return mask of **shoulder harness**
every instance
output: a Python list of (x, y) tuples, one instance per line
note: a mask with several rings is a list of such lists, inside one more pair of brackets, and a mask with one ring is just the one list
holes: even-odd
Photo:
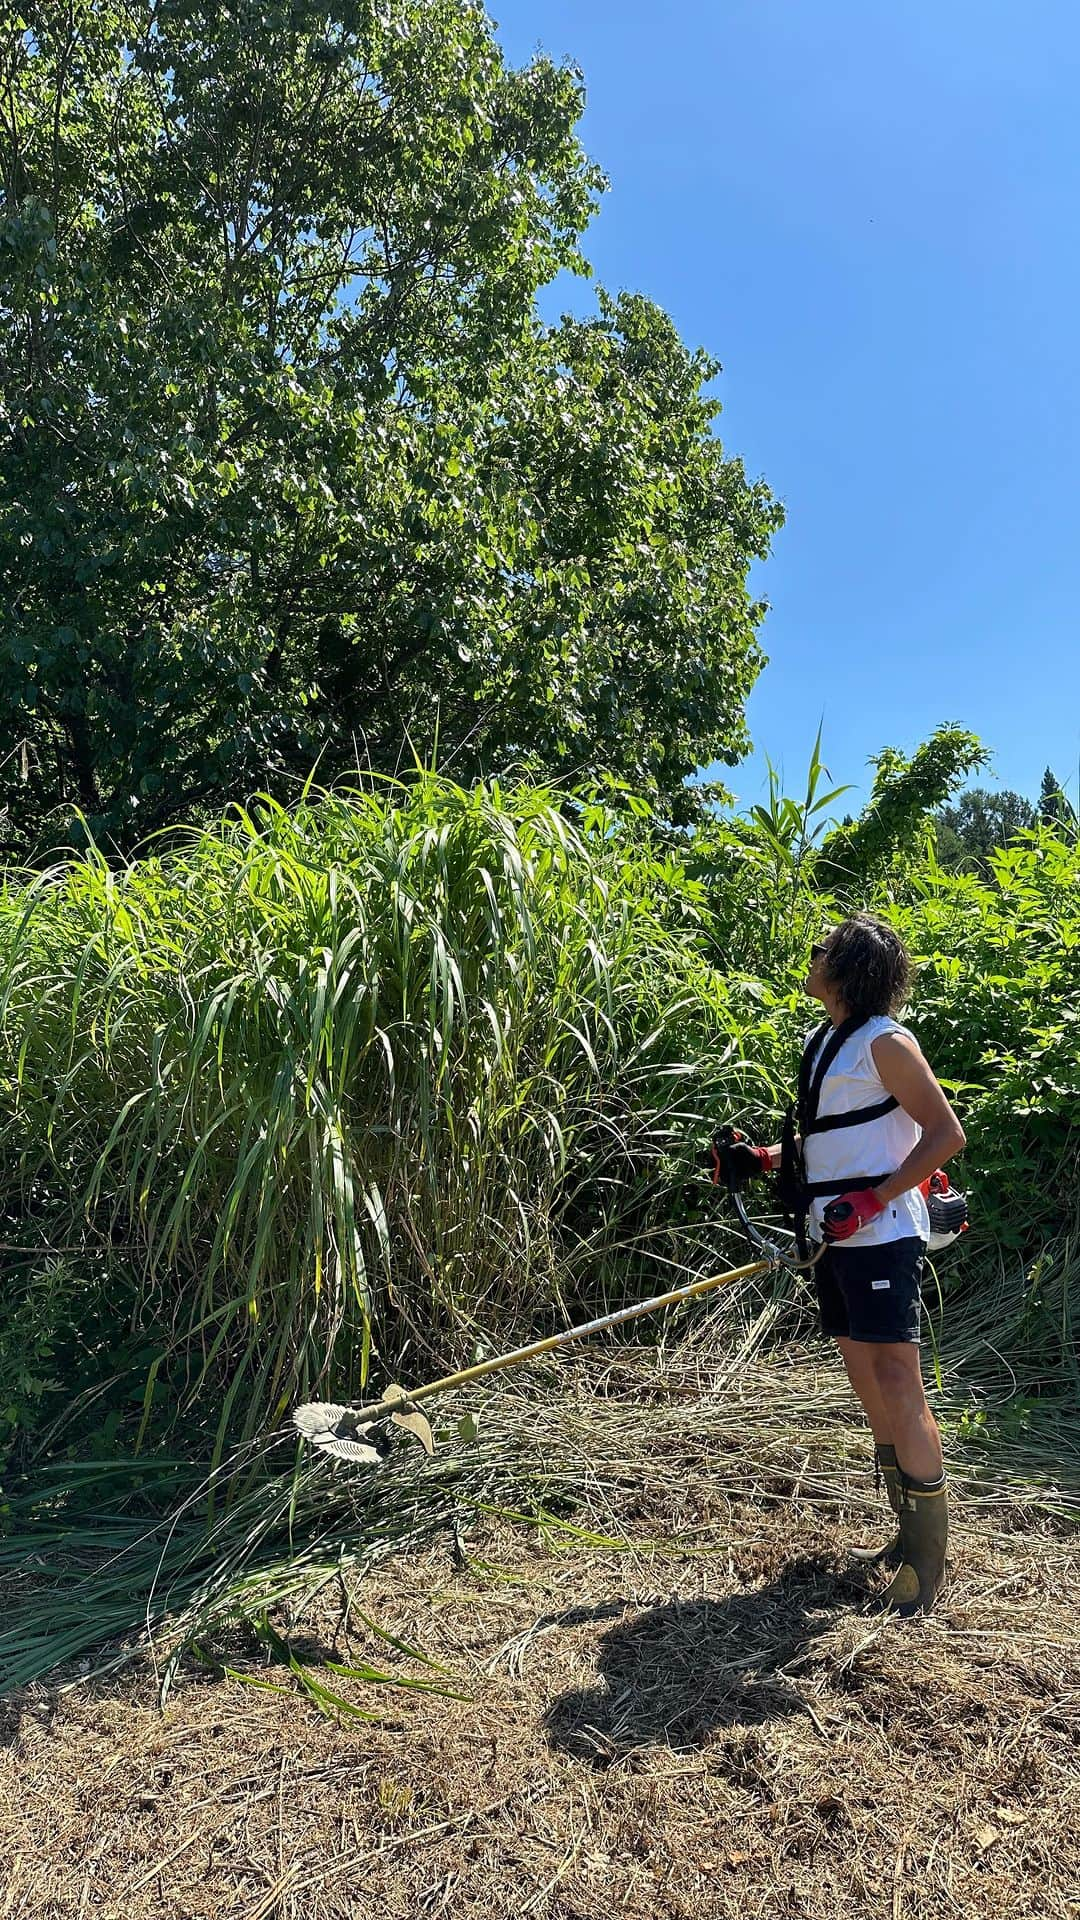
[(848, 1177), (839, 1186), (835, 1180), (811, 1182), (806, 1179), (803, 1143), (809, 1135), (864, 1124), (894, 1111), (899, 1103), (893, 1095), (858, 1109), (818, 1118), (818, 1108), (825, 1077), (847, 1039), (866, 1024), (867, 1017), (852, 1016), (834, 1029), (827, 1019), (812, 1033), (801, 1056), (796, 1099), (788, 1108), (783, 1125), (778, 1194), (786, 1218), (794, 1223), (801, 1257), (806, 1258), (809, 1209), (812, 1199), (836, 1197), (840, 1192), (865, 1191), (888, 1179), (891, 1169), (872, 1174)]

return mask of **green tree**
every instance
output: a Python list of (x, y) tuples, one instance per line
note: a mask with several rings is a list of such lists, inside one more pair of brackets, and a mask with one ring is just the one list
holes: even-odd
[(1060, 829), (1075, 828), (1077, 823), (1076, 812), (1052, 770), (1048, 766), (1043, 773), (1038, 810), (1040, 820), (1047, 826)]
[(816, 868), (816, 880), (845, 900), (859, 900), (871, 884), (882, 880), (892, 867), (911, 862), (921, 851), (932, 828), (932, 816), (971, 772), (986, 763), (987, 753), (975, 735), (949, 723), (939, 728), (909, 756), (894, 748), (887, 748), (870, 760), (876, 770), (871, 795), (865, 809), (852, 824), (839, 827), (824, 840)]
[(993, 791), (978, 786), (958, 795), (956, 800), (940, 808), (934, 817), (938, 859), (943, 866), (955, 870), (965, 866), (982, 873), (988, 872), (990, 855), (996, 850), (1005, 847), (1015, 834), (1032, 828), (1038, 821), (1037, 809), (1023, 796), (1011, 790)]
[(519, 71), (505, 65), (482, 7), (458, 0), (233, 0), (211, 9), (195, 0), (74, 0), (65, 8), (28, 0), (0, 44), (0, 555), (8, 588), (0, 633), (0, 792), (15, 845), (50, 844), (70, 833), (76, 808), (121, 849), (175, 819), (267, 783), (286, 791), (317, 762), (321, 781), (359, 763), (392, 768), (409, 750), (449, 760), (458, 776), (523, 764), (574, 777), (610, 772), (653, 794), (676, 821), (698, 804), (682, 783), (704, 761), (734, 762), (746, 746), (743, 705), (762, 663), (748, 573), (782, 519), (775, 501), (722, 452), (706, 387), (717, 368), (644, 299), (601, 300), (595, 318), (541, 325), (534, 295), (562, 269), (584, 270), (579, 244), (604, 182), (577, 142), (581, 76), (541, 57)]

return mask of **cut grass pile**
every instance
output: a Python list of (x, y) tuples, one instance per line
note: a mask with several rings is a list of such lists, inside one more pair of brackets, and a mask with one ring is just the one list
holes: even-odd
[[(504, 1462), (451, 1525), (395, 1556), (290, 1585), (257, 1549), (242, 1563), (247, 1625), (224, 1607), (196, 1635), (200, 1655), (177, 1666), (163, 1716), (156, 1703), (177, 1623), (120, 1672), (63, 1689), (73, 1670), (22, 1689), (5, 1704), (7, 1745), (0, 1759), (0, 1862), (6, 1914), (63, 1917), (308, 1920), (407, 1915), (589, 1917), (610, 1912), (673, 1920), (762, 1915), (933, 1917), (1075, 1916), (1080, 1874), (1080, 1665), (1076, 1629), (1080, 1447), (1065, 1434), (1055, 1477), (1025, 1492), (1016, 1452), (975, 1432), (949, 1376), (939, 1397), (955, 1467), (955, 1567), (944, 1600), (928, 1622), (897, 1625), (861, 1610), (876, 1575), (853, 1564), (846, 1551), (887, 1519), (867, 1465), (870, 1449), (830, 1358), (816, 1351), (739, 1362), (700, 1335), (669, 1356), (623, 1350), (604, 1370), (565, 1366), (487, 1404), (488, 1441)], [(334, 1690), (371, 1719), (318, 1708), (305, 1677)], [(324, 1489), (356, 1483), (330, 1468)]]

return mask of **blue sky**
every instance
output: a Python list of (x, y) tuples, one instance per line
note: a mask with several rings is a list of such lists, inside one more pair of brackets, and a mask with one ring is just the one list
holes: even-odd
[[(820, 718), (831, 773), (865, 791), (868, 755), (887, 744), (910, 747), (945, 719), (974, 728), (994, 751), (993, 781), (1035, 794), (1047, 762), (1075, 795), (1080, 747), (1080, 543), (1074, 527), (1080, 503), (1080, 9), (1070, 0), (943, 0), (903, 6), (872, 0), (670, 0), (665, 10), (638, 0), (488, 0), (505, 50), (517, 63), (539, 46), (582, 66), (589, 95), (582, 136), (612, 184), (585, 248), (603, 284), (643, 291), (671, 312), (684, 338), (723, 361), (721, 437), (784, 500), (789, 520), (756, 584), (772, 604), (762, 639), (771, 658), (748, 708), (756, 755), (727, 778), (743, 801), (760, 797), (766, 751), (798, 788)], [(589, 287), (560, 284), (551, 310), (591, 307)]]

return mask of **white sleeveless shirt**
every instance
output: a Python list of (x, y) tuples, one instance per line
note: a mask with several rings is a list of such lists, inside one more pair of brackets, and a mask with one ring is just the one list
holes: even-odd
[[(802, 1145), (808, 1182), (835, 1181), (839, 1194), (848, 1178), (894, 1173), (920, 1140), (921, 1128), (899, 1105), (886, 1114), (858, 1125), (809, 1135)], [(872, 1043), (886, 1033), (901, 1033), (913, 1038), (908, 1029), (888, 1016), (873, 1016), (843, 1042), (822, 1083), (817, 1112), (819, 1119), (873, 1105), (890, 1097), (877, 1071), (872, 1052)], [(916, 1236), (925, 1241), (929, 1238), (929, 1217), (925, 1197), (916, 1186), (893, 1199), (878, 1216), (845, 1241), (835, 1243), (838, 1251), (871, 1246)], [(815, 1242), (824, 1238), (823, 1215), (830, 1197), (812, 1199), (808, 1229)]]

